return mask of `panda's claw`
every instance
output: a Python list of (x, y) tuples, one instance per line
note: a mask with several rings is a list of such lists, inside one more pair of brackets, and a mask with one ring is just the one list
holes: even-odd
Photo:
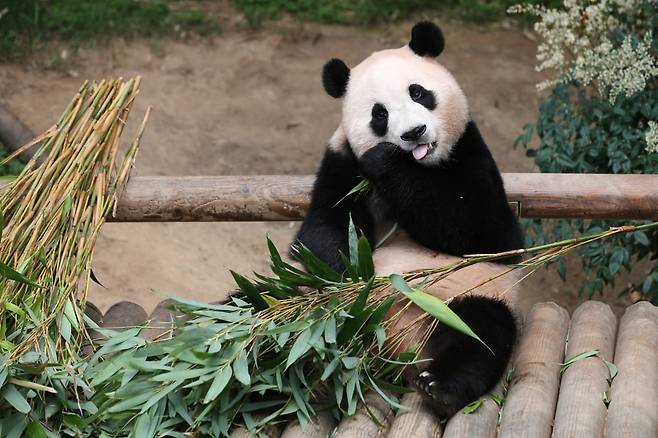
[(424, 371), (418, 374), (414, 382), (416, 387), (421, 391), (427, 396), (433, 399), (435, 398), (434, 386), (438, 385), (438, 382), (436, 378), (430, 371)]

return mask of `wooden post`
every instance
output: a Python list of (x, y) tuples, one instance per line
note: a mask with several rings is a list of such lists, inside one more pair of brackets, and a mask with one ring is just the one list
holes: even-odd
[(617, 340), (614, 362), (620, 372), (613, 381), (609, 395), (610, 401), (606, 426), (606, 437), (658, 437), (658, 308), (647, 302), (639, 302), (627, 308), (621, 320)]
[[(16, 116), (2, 105), (0, 105), (0, 140), (10, 151), (14, 151), (18, 149), (22, 146), (30, 142), (35, 136), (29, 128)], [(19, 155), (26, 161), (32, 158), (39, 146), (36, 145)]]
[(402, 397), (401, 404), (410, 409), (407, 411), (399, 411), (395, 417), (389, 431), (388, 438), (441, 438), (442, 434), (442, 426), (439, 421), (438, 417), (427, 405), (420, 394), (416, 392), (411, 392)]
[(595, 301), (587, 301), (578, 307), (573, 315), (568, 338), (566, 360), (587, 351), (598, 350), (600, 355), (579, 360), (565, 371), (562, 377), (552, 438), (591, 437), (602, 437), (607, 410), (602, 398), (604, 392), (608, 390), (609, 371), (603, 360), (612, 361), (614, 356), (614, 348), (617, 326), (617, 319), (607, 304)]
[(504, 399), (504, 394), (506, 372), (502, 379), (491, 392), (480, 397), (483, 401), (480, 407), (475, 412), (468, 414), (463, 413), (463, 411), (459, 412), (449, 420), (444, 431), (443, 438), (468, 438), (472, 437), (485, 438), (496, 438), (498, 434), (498, 425), (500, 406), (490, 397), (491, 393)]
[[(363, 406), (359, 407), (353, 416), (343, 419), (336, 429), (333, 438), (364, 438), (385, 437), (393, 419), (393, 413), (389, 404), (377, 394), (373, 392), (369, 392), (365, 397), (365, 405), (368, 407)], [(375, 423), (368, 412), (368, 409), (373, 414), (379, 424)]]
[(336, 421), (329, 411), (322, 411), (317, 414), (306, 427), (303, 429), (297, 420), (291, 421), (286, 427), (281, 436), (281, 438), (321, 438), (330, 436), (331, 432), (336, 425)]
[(560, 366), (564, 357), (564, 349), (569, 322), (569, 314), (555, 303), (538, 303), (533, 306), (528, 314), (522, 337), (517, 348), (517, 356), (514, 362), (514, 373), (510, 389), (506, 399), (501, 423), (499, 437), (504, 438), (550, 438), (560, 379)]
[[(310, 176), (261, 175), (255, 176), (176, 177), (133, 177), (120, 199), (116, 214), (108, 221), (129, 222), (212, 221), (280, 221), (299, 220), (303, 217), (309, 201), (314, 178)], [(607, 218), (630, 219), (658, 219), (658, 175), (525, 174), (503, 174), (509, 201), (522, 217)]]

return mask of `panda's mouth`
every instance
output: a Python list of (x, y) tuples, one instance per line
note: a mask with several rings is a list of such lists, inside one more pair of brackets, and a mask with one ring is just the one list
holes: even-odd
[(425, 158), (437, 144), (436, 140), (435, 142), (418, 144), (412, 151), (414, 158), (419, 161)]

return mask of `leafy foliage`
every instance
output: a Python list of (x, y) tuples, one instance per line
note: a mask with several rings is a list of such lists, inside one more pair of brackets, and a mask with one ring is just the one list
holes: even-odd
[(161, 36), (169, 34), (176, 28), (183, 29), (193, 29), (202, 33), (216, 31), (217, 28), (202, 11), (186, 8), (171, 9), (168, 1), (158, 0), (145, 2), (136, 0), (108, 0), (98, 1), (76, 0), (4, 0), (0, 5), (0, 58), (10, 58), (25, 52), (46, 41), (50, 38), (57, 37), (65, 40), (86, 41), (101, 39), (116, 35), (131, 36)]
[[(649, 89), (630, 97), (619, 97), (614, 104), (600, 97), (589, 95), (586, 90), (573, 84), (556, 86), (549, 98), (541, 105), (539, 119), (536, 125), (527, 125), (525, 133), (518, 138), (516, 144), (520, 144), (527, 148), (527, 155), (533, 158), (542, 172), (555, 173), (658, 173), (658, 154), (646, 152), (643, 138), (647, 120), (658, 120), (658, 89)], [(658, 233), (655, 229), (624, 234), (580, 248), (579, 252), (586, 278), (581, 287), (581, 292), (591, 297), (602, 292), (605, 285), (614, 285), (616, 276), (622, 268), (629, 271), (634, 263), (643, 259), (653, 260), (653, 268), (642, 281), (622, 291), (636, 290), (655, 301), (658, 297)], [(564, 240), (580, 234), (592, 234), (614, 226), (621, 226), (623, 222), (604, 220), (533, 220), (525, 222), (530, 245), (545, 243), (549, 240)], [(564, 280), (566, 273), (565, 260), (559, 260), (558, 273)], [(535, 128), (539, 137), (539, 146), (534, 148), (529, 145)]]
[[(233, 4), (244, 13), (250, 23), (257, 24), (264, 20), (278, 17), (283, 13), (292, 14), (303, 19), (333, 24), (370, 24), (394, 21), (408, 18), (415, 13), (440, 10), (469, 21), (480, 22), (492, 21), (501, 18), (509, 7), (514, 4), (515, 0), (493, 0), (489, 1), (477, 0), (361, 0), (354, 1), (346, 0), (332, 0), (328, 1), (314, 0), (232, 0)], [(560, 3), (556, 0), (532, 0), (531, 4), (544, 4), (548, 5)]]
[[(575, 81), (559, 83), (541, 105), (537, 122), (527, 125), (514, 144), (523, 146), (542, 172), (584, 173), (647, 174), (658, 173), (658, 153), (652, 150), (648, 134), (650, 125), (658, 119), (658, 78), (654, 77), (647, 81), (643, 89), (628, 95), (621, 93), (614, 100), (601, 93), (597, 84), (587, 86)], [(580, 248), (579, 253), (585, 277), (580, 290), (589, 297), (601, 293), (606, 285), (614, 286), (616, 276), (622, 268), (628, 271), (640, 260), (649, 260), (652, 268), (641, 281), (623, 289), (622, 293), (632, 290), (639, 291), (645, 297), (658, 303), (658, 232), (654, 229), (624, 234)], [(631, 9), (633, 20), (623, 14), (609, 18), (619, 25), (612, 28), (604, 27), (604, 35), (588, 35), (590, 39), (607, 38), (618, 48), (628, 39), (637, 42), (651, 35), (658, 21), (658, 11), (647, 2), (639, 2), (640, 5)], [(557, 239), (562, 240), (581, 234), (596, 233), (614, 226), (619, 226), (622, 222), (605, 220), (534, 220), (526, 223), (530, 245)], [(566, 265), (562, 259), (557, 268), (563, 280), (566, 274)], [(658, 41), (654, 37), (651, 57), (655, 57)], [(540, 138), (537, 148), (532, 141), (534, 133)], [(624, 70), (617, 74), (623, 78)]]

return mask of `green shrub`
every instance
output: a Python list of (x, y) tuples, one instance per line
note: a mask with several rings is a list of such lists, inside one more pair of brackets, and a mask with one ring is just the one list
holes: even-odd
[[(537, 13), (540, 19), (535, 28), (546, 40), (539, 46), (540, 69), (552, 70), (556, 74), (541, 85), (551, 87), (551, 93), (541, 105), (537, 122), (526, 126), (525, 131), (515, 142), (523, 146), (542, 172), (637, 174), (658, 173), (658, 101), (658, 66), (656, 62), (657, 41), (653, 37), (652, 31), (658, 22), (658, 11), (647, 2), (635, 1), (624, 2), (606, 1), (594, 3), (580, 0), (572, 2), (562, 10)], [(621, 269), (630, 270), (640, 260), (651, 259), (652, 269), (639, 283), (624, 288), (621, 292), (638, 291), (648, 298), (658, 302), (658, 231), (628, 233), (582, 248), (580, 253), (585, 275), (580, 291), (590, 296), (600, 293), (606, 285), (614, 285), (615, 278)], [(577, 234), (594, 232), (623, 224), (617, 221), (595, 220), (569, 220), (539, 221), (527, 221), (528, 237), (532, 243), (569, 238)], [(535, 132), (539, 138), (539, 145), (535, 149), (529, 145)], [(563, 259), (558, 266), (558, 271), (564, 279), (566, 270)], [(594, 17), (599, 23), (587, 23), (588, 17)]]
[(102, 39), (118, 35), (133, 37), (140, 36), (166, 35), (176, 29), (193, 29), (205, 33), (218, 29), (218, 25), (212, 24), (203, 12), (192, 9), (171, 10), (167, 1), (109, 0), (96, 1), (82, 0), (3, 0), (0, 7), (0, 58), (10, 58), (30, 50), (36, 45), (54, 36), (65, 40), (84, 41)]

